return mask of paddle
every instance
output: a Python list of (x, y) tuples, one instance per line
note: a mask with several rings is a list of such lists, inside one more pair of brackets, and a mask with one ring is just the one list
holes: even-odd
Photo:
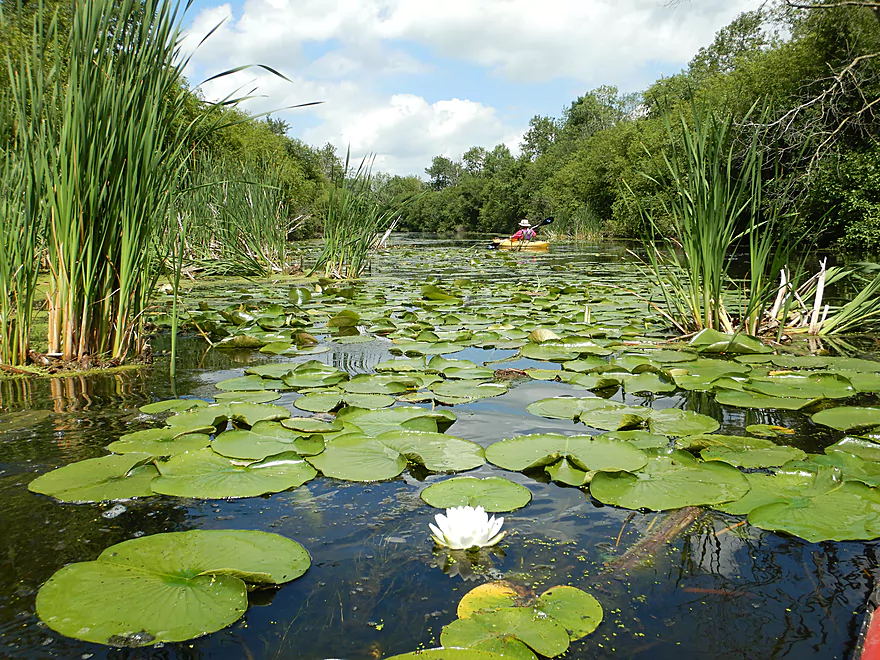
[[(536, 230), (542, 227), (550, 224), (554, 222), (555, 218), (551, 216), (544, 219), (535, 225), (530, 228)], [(490, 249), (497, 249), (498, 245), (494, 242), (486, 246)], [(520, 241), (521, 245), (519, 247), (521, 248), (523, 244), (530, 242), (528, 241)]]

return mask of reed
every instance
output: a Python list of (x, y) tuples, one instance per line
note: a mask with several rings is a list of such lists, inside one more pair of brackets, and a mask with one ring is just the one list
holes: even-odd
[(329, 197), (324, 214), (323, 229), (323, 246), (310, 274), (321, 271), (327, 276), (339, 279), (359, 277), (368, 267), (371, 253), (381, 239), (381, 235), (391, 226), (401, 207), (401, 203), (381, 203), (372, 191), (370, 165), (365, 158), (349, 177), (350, 154), (348, 154), (343, 169), (335, 172), (331, 178)]
[(303, 224), (301, 219), (291, 217), (280, 174), (271, 165), (220, 161), (203, 157), (193, 158), (177, 207), (188, 222), (187, 242), (184, 250), (186, 268), (212, 275), (230, 275), (267, 277), (291, 270), (289, 234)]
[[(693, 106), (690, 116), (680, 114), (675, 124), (668, 114), (665, 119), (667, 134), (674, 147), (663, 155), (663, 172), (658, 179), (644, 174), (649, 180), (672, 191), (671, 195), (660, 199), (661, 214), (671, 223), (673, 237), (662, 236), (663, 222), (651, 212), (642, 210), (652, 239), (646, 244), (648, 268), (660, 290), (666, 315), (684, 333), (710, 328), (726, 332), (757, 334), (770, 303), (777, 294), (776, 275), (782, 267), (787, 267), (801, 242), (790, 235), (788, 218), (783, 212), (786, 197), (780, 196), (769, 204), (764, 197), (764, 150), (759, 129), (747, 133), (744, 141), (736, 139), (732, 117), (720, 120), (708, 109), (702, 111)], [(731, 272), (732, 256), (743, 246), (749, 251), (749, 271), (745, 278), (736, 281)]]

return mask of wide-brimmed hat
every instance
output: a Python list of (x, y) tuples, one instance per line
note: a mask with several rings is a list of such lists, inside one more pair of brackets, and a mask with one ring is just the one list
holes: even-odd
[(530, 224), (528, 220), (524, 218), (525, 219), (520, 220), (519, 222), (519, 226), (524, 227), (530, 227)]

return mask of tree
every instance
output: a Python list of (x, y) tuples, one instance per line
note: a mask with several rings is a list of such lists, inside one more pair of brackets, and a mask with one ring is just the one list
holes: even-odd
[(462, 171), (461, 164), (453, 161), (445, 156), (440, 155), (434, 157), (431, 166), (425, 170), (430, 179), (430, 184), (433, 189), (439, 191), (458, 183), (460, 179)]
[(529, 122), (529, 129), (525, 134), (522, 142), (520, 146), (523, 156), (530, 161), (535, 161), (538, 157), (547, 152), (554, 143), (560, 130), (560, 126), (558, 121), (547, 116), (535, 115)]

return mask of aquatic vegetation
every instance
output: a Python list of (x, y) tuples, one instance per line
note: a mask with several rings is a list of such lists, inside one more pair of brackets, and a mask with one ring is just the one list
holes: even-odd
[(478, 478), (474, 477), (455, 477), (426, 487), (420, 494), (421, 499), (431, 506), (437, 508), (447, 509), (459, 506), (481, 507), (490, 513), (512, 511), (527, 505), (531, 499), (531, 492), (524, 486), (499, 477)]
[(349, 169), (349, 159), (347, 155), (344, 167), (333, 175), (323, 222), (323, 246), (310, 273), (322, 272), (325, 276), (340, 279), (352, 279), (360, 277), (369, 265), (369, 259), (378, 235), (387, 231), (392, 224), (398, 211), (394, 204), (382, 204), (374, 197), (371, 187), (372, 176), (370, 163), (365, 159), (352, 174)]
[(159, 534), (121, 542), (104, 550), (95, 561), (70, 564), (53, 575), (37, 594), (37, 613), (50, 628), (70, 637), (112, 646), (133, 647), (150, 646), (163, 642), (184, 641), (222, 629), (239, 619), (248, 608), (247, 583), (266, 585), (282, 584), (300, 577), (310, 566), (309, 554), (299, 543), (279, 535), (256, 531), (223, 530), (195, 531)]
[(448, 508), (445, 514), (435, 514), (436, 526), (430, 523), (431, 536), (437, 545), (455, 550), (466, 550), (473, 547), (489, 547), (497, 544), (504, 536), (506, 532), (500, 531), (505, 518), (491, 516), (481, 507), (463, 506)]

